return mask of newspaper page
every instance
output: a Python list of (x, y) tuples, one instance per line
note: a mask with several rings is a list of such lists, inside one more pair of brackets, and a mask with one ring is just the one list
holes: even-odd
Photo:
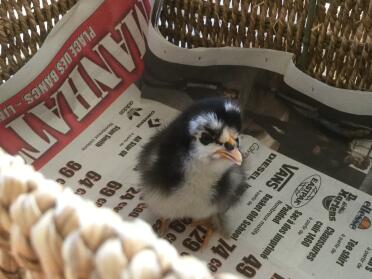
[[(257, 57), (257, 50), (225, 49), (231, 54), (222, 56), (207, 49), (191, 51), (175, 47), (164, 39), (150, 20), (159, 9), (149, 0), (80, 0), (72, 10), (58, 23), (38, 53), (14, 76), (0, 87), (0, 146), (11, 154), (18, 154), (46, 176), (72, 188), (76, 194), (94, 201), (97, 206), (111, 208), (126, 220), (144, 219), (157, 230), (160, 217), (153, 215), (141, 198), (138, 181), (137, 154), (146, 141), (196, 99), (212, 96), (238, 97), (243, 109), (244, 127), (241, 139), (241, 150), (247, 162), (248, 186), (241, 204), (229, 212), (231, 235), (227, 238), (215, 234), (204, 251), (200, 248), (206, 229), (202, 226), (192, 227), (189, 220), (176, 220), (171, 223), (164, 238), (174, 245), (182, 255), (193, 255), (204, 261), (211, 272), (232, 272), (244, 278), (369, 278), (372, 274), (372, 241), (370, 237), (372, 198), (368, 193), (372, 184), (368, 182), (371, 141), (366, 140), (369, 128), (361, 121), (349, 126), (338, 124), (343, 127), (328, 134), (325, 123), (335, 123), (324, 117), (328, 113), (309, 114), (311, 105), (297, 96), (293, 85), (292, 89), (294, 97), (290, 98), (287, 72), (291, 72), (287, 53), (270, 53), (275, 75), (256, 61), (259, 69), (248, 67), (253, 65), (233, 65), (237, 56)], [(182, 61), (174, 61), (174, 51), (181, 55)], [(339, 104), (321, 103), (333, 110)], [(186, 59), (193, 54), (200, 65), (193, 65), (193, 59)], [(356, 112), (355, 106), (346, 113)]]

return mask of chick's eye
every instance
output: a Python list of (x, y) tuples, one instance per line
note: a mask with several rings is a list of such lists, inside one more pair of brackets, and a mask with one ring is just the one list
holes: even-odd
[(201, 138), (200, 136), (200, 141), (203, 145), (207, 145), (213, 142), (214, 141), (213, 137), (206, 133), (202, 133)]
[(239, 147), (239, 138), (236, 138), (236, 142), (238, 147)]

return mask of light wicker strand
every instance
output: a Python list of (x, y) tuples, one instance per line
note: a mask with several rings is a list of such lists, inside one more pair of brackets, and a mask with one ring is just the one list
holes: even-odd
[[(107, 208), (97, 208), (94, 203), (74, 194), (70, 188), (64, 188), (55, 182), (47, 179), (17, 156), (13, 157), (0, 150), (0, 238), (1, 242), (0, 259), (0, 278), (28, 278), (32, 279), (57, 278), (77, 279), (92, 278), (97, 279), (144, 278), (214, 278), (207, 268), (205, 263), (191, 256), (181, 257), (172, 245), (165, 240), (157, 237), (150, 225), (143, 221), (139, 220), (128, 222), (123, 221), (118, 214)], [(237, 278), (233, 275), (220, 274), (217, 278)]]

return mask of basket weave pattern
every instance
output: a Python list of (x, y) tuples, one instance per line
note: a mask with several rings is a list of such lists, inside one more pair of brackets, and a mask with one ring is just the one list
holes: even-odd
[(372, 91), (372, 1), (368, 0), (352, 1), (332, 1), (318, 0), (314, 6), (315, 1), (311, 0), (211, 0), (164, 0), (159, 19), (158, 26), (160, 31), (166, 39), (176, 45), (187, 48), (206, 47), (222, 47), (265, 48), (285, 51), (293, 53), (295, 61), (298, 67), (310, 75), (332, 86), (343, 88)]
[[(143, 222), (131, 223), (123, 222), (119, 216), (111, 211), (94, 207), (91, 203), (75, 196), (72, 192), (45, 178), (24, 163), (21, 158), (9, 156), (0, 150), (0, 278), (214, 278), (201, 262), (191, 257), (180, 257), (171, 245), (155, 236), (150, 227)], [(372, 0), (327, 1), (323, 0), (314, 1), (286, 0), (163, 0), (159, 28), (167, 40), (181, 47), (191, 48), (200, 47), (219, 47), (228, 46), (250, 48), (266, 48), (292, 52), (297, 65), (308, 74), (330, 85), (342, 88), (372, 91)], [(0, 0), (0, 84), (9, 79), (36, 53), (55, 24), (78, 0)], [(236, 278), (230, 275), (217, 275), (218, 278)]]
[(14, 74), (35, 54), (42, 44), (48, 34), (59, 20), (78, 0), (0, 0), (0, 84), (9, 79)]
[(63, 189), (60, 185), (53, 181), (45, 178), (24, 162), (19, 156), (15, 157), (5, 154), (0, 148), (0, 278), (25, 278), (29, 279), (60, 278), (77, 279), (92, 278), (96, 279), (141, 278), (164, 278), (171, 279), (175, 278), (236, 279), (234, 275), (224, 274), (212, 275), (207, 268), (206, 264), (190, 256), (179, 256), (174, 247), (165, 240), (157, 237), (150, 226), (143, 221), (127, 222), (122, 220), (119, 215), (107, 208), (97, 208), (93, 202), (85, 200), (75, 194), (68, 188)]

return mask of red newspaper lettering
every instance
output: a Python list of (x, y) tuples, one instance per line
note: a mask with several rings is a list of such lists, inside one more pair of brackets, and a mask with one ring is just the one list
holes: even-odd
[[(143, 63), (142, 58), (144, 54), (148, 15), (150, 7), (149, 1), (128, 1), (110, 0), (104, 2), (82, 25), (77, 28), (48, 64), (29, 85), (9, 99), (0, 104), (0, 145), (11, 154), (19, 154), (29, 163), (34, 165), (37, 170), (42, 166), (84, 130), (91, 123), (135, 81), (139, 78), (143, 70)], [(11, 114), (8, 108), (14, 108)], [(109, 12), (111, 17), (104, 17)]]

